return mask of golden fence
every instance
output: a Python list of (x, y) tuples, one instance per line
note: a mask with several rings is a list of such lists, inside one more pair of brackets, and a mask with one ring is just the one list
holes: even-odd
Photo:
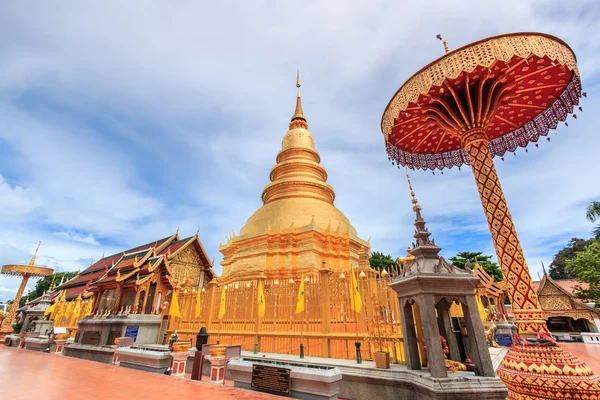
[[(219, 342), (228, 345), (241, 345), (243, 350), (252, 351), (257, 342), (259, 352), (299, 354), (300, 344), (304, 344), (305, 355), (313, 356), (352, 359), (356, 357), (355, 342), (360, 342), (362, 359), (372, 359), (373, 351), (390, 351), (393, 362), (405, 363), (399, 308), (396, 293), (388, 287), (388, 280), (378, 276), (377, 272), (369, 268), (358, 268), (355, 272), (363, 309), (358, 313), (352, 310), (351, 279), (349, 268), (344, 274), (327, 270), (319, 270), (300, 276), (274, 277), (263, 279), (265, 304), (265, 316), (258, 316), (258, 279), (243, 280), (220, 284), (215, 281), (205, 285), (200, 292), (200, 316), (196, 319), (197, 292), (195, 288), (183, 288), (177, 291), (182, 317), (170, 319), (169, 332), (177, 330), (181, 339), (194, 341), (201, 327), (206, 327), (209, 334), (209, 343)], [(296, 309), (299, 286), (303, 278), (304, 284), (305, 311), (297, 314)], [(225, 289), (225, 314), (219, 319), (221, 291)]]

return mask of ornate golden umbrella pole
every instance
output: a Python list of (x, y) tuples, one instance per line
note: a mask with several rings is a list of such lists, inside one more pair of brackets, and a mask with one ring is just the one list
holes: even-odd
[(1, 273), (9, 276), (20, 277), (23, 279), (22, 280), (14, 300), (10, 308), (8, 313), (2, 322), (2, 327), (0, 330), (0, 339), (2, 342), (5, 335), (13, 332), (12, 323), (14, 319), (16, 312), (19, 307), (19, 303), (28, 282), (29, 278), (38, 278), (48, 276), (53, 273), (53, 269), (34, 265), (41, 242), (39, 242), (30, 262), (28, 265), (4, 265), (1, 270)]

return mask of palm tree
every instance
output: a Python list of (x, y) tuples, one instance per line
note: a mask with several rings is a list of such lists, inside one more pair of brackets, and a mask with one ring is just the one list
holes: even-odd
[[(588, 206), (586, 212), (586, 216), (587, 218), (590, 222), (594, 222), (598, 219), (600, 219), (600, 202), (596, 201), (592, 201)], [(596, 239), (600, 239), (600, 224), (594, 228), (592, 232)]]

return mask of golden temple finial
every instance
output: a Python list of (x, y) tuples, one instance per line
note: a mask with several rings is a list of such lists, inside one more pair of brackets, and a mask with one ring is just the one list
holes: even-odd
[(302, 107), (300, 87), (301, 88), (300, 78), (299, 71), (298, 69), (297, 75), (296, 86), (298, 89), (297, 94), (297, 98), (295, 110), (293, 117), (291, 118), (290, 127), (295, 121), (299, 122), (298, 126), (305, 129), (308, 127), (306, 122), (306, 118), (303, 113)]
[(413, 189), (408, 170), (408, 168), (405, 168), (406, 172), (406, 175), (409, 186), (411, 193), (413, 207), (413, 211), (421, 210), (421, 206), (419, 205)]
[(33, 266), (35, 262), (36, 257), (40, 246), (41, 245), (41, 241), (39, 241), (36, 249), (29, 264), (29, 266)]
[(443, 37), (439, 34), (435, 37), (438, 39), (442, 42), (446, 53), (449, 53), (450, 51), (446, 40), (442, 38)]

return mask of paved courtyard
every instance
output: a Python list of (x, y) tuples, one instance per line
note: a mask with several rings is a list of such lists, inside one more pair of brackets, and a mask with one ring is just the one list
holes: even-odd
[(0, 375), (2, 382), (1, 399), (22, 400), (41, 399), (50, 400), (79, 399), (77, 400), (98, 399), (124, 400), (141, 399), (147, 400), (175, 398), (182, 400), (205, 398), (214, 399), (281, 399), (281, 397), (225, 386), (218, 386), (207, 383), (146, 372), (95, 362), (1, 346), (0, 351)]

